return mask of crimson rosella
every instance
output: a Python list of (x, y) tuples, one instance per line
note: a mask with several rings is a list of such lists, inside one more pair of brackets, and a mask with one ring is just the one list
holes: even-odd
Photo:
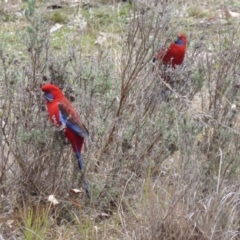
[[(44, 96), (46, 100), (46, 103), (50, 120), (53, 125), (60, 129), (64, 129), (66, 138), (68, 139), (72, 146), (73, 151), (75, 152), (78, 160), (78, 165), (81, 171), (83, 170), (83, 163), (81, 153), (82, 147), (84, 142), (84, 138), (88, 137), (89, 135), (87, 128), (83, 124), (79, 115), (68, 99), (64, 95), (60, 89), (56, 86), (51, 84), (47, 84), (42, 86), (42, 91), (44, 92)], [(87, 182), (83, 180), (84, 186), (87, 194), (89, 197), (89, 190)]]
[(170, 67), (174, 68), (178, 65), (181, 65), (184, 59), (185, 54), (187, 45), (187, 40), (186, 36), (182, 33), (179, 33), (178, 35), (178, 39), (173, 43), (171, 43), (168, 49), (162, 48), (159, 50), (153, 59), (153, 62), (157, 61), (158, 63), (158, 67), (160, 67), (163, 63), (164, 67)]

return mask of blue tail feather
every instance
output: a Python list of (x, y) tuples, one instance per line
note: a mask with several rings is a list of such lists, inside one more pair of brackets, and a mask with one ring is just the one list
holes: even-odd
[[(78, 164), (80, 171), (83, 171), (83, 163), (82, 156), (80, 152), (77, 147), (76, 145), (76, 153), (78, 161)], [(88, 183), (84, 178), (83, 180), (83, 184), (87, 197), (90, 198), (89, 184)]]
[(84, 178), (83, 183), (87, 197), (90, 198), (89, 184), (88, 183)]
[(76, 145), (76, 153), (78, 161), (78, 165), (81, 172), (83, 169), (83, 162), (81, 154)]

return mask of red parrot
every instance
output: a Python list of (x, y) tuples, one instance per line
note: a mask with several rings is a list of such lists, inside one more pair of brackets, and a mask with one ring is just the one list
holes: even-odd
[(187, 40), (186, 36), (182, 33), (179, 33), (178, 35), (178, 39), (173, 43), (171, 43), (168, 49), (162, 48), (160, 49), (153, 59), (153, 62), (157, 61), (159, 62), (158, 66), (160, 67), (163, 64), (165, 68), (170, 66), (174, 69), (177, 65), (181, 65), (184, 59), (185, 54), (187, 45)]
[[(68, 99), (64, 95), (60, 89), (56, 86), (51, 84), (47, 84), (42, 86), (42, 90), (45, 98), (50, 120), (54, 126), (65, 130), (65, 135), (71, 144), (73, 150), (76, 154), (78, 160), (78, 164), (81, 172), (83, 169), (83, 163), (81, 153), (82, 148), (84, 141), (84, 139), (88, 137), (89, 133), (87, 129), (83, 124), (79, 115)], [(87, 194), (89, 197), (89, 191), (87, 182), (84, 179), (83, 183)]]

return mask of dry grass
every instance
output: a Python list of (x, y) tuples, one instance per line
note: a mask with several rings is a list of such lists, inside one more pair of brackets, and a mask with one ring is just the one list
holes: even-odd
[[(0, 172), (0, 239), (143, 239), (239, 239), (239, 233), (239, 117), (239, 61), (240, 47), (238, 21), (237, 16), (220, 16), (218, 11), (223, 9), (217, 1), (174, 1), (156, 3), (142, 1), (127, 3), (113, 3), (109, 5), (86, 5), (73, 8), (72, 12), (67, 9), (69, 23), (55, 33), (50, 34), (51, 23), (46, 24), (46, 12), (42, 15), (43, 10), (48, 11), (44, 2), (36, 6), (42, 11), (35, 11), (34, 1), (29, 1), (25, 17), (11, 23), (11, 31), (4, 36), (0, 30), (0, 77), (1, 81), (0, 110), (1, 127), (0, 136), (1, 165)], [(46, 82), (51, 82), (61, 87), (80, 113), (91, 135), (84, 148), (83, 157), (86, 168), (85, 175), (90, 183), (91, 199), (87, 199), (82, 192), (73, 194), (70, 188), (81, 188), (81, 180), (74, 155), (60, 132), (54, 130), (48, 121), (44, 102), (39, 87)], [(183, 65), (171, 73), (174, 82), (170, 86), (162, 81), (161, 74), (156, 68), (153, 72), (152, 57), (161, 44), (166, 45), (179, 31), (187, 33), (189, 41), (187, 55)], [(71, 23), (71, 19), (81, 19), (85, 17), (88, 24), (84, 30)], [(232, 1), (231, 6), (224, 7), (237, 13), (240, 9), (236, 2)], [(24, 31), (21, 35), (14, 31), (14, 24), (20, 24)], [(54, 195), (59, 203), (55, 204), (48, 202), (48, 195)], [(105, 41), (94, 43), (100, 35), (106, 37)], [(111, 21), (112, 25), (103, 33), (103, 28)], [(17, 51), (16, 45), (22, 52)]]

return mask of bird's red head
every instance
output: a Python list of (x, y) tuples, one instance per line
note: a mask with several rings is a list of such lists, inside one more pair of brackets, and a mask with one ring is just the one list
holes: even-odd
[(44, 96), (48, 102), (52, 102), (55, 99), (61, 98), (63, 95), (62, 91), (56, 86), (52, 84), (47, 84), (42, 86), (42, 91), (44, 92)]

